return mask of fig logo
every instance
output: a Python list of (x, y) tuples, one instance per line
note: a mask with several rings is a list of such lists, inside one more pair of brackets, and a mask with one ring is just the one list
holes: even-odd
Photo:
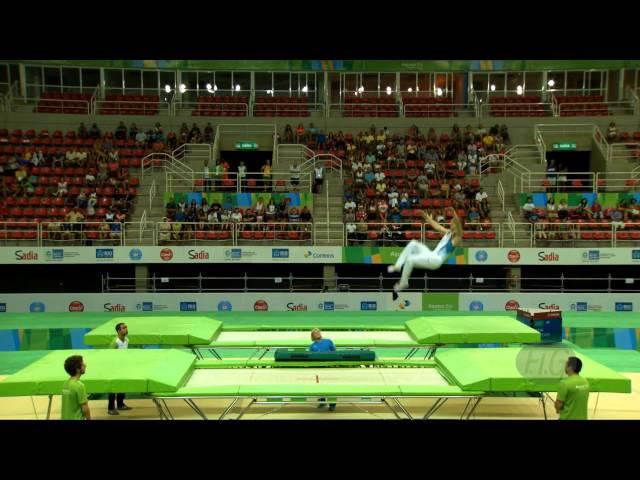
[(259, 299), (261, 300), (257, 300), (254, 304), (254, 311), (268, 311), (268, 304), (265, 300)]
[(169, 248), (163, 248), (160, 252), (160, 258), (164, 261), (170, 261), (173, 257), (173, 251)]
[(515, 300), (510, 300), (506, 302), (505, 306), (505, 310), (508, 311), (512, 311), (517, 310), (520, 306), (519, 302)]
[(69, 312), (83, 312), (84, 310), (84, 306), (82, 302), (78, 301), (72, 301), (69, 305), (68, 310), (69, 308)]
[(521, 256), (519, 251), (517, 250), (510, 250), (507, 255), (508, 260), (513, 263), (517, 263), (520, 260)]

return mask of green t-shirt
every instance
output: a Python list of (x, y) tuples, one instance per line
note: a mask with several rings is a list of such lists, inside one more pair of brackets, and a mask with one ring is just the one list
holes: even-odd
[(589, 389), (589, 384), (586, 379), (578, 375), (573, 375), (565, 379), (561, 380), (558, 389), (557, 400), (564, 402), (560, 415), (560, 420), (587, 420)]
[(64, 384), (62, 392), (61, 420), (83, 420), (84, 416), (82, 411), (81, 406), (88, 401), (85, 385), (82, 382), (73, 378), (69, 378)]

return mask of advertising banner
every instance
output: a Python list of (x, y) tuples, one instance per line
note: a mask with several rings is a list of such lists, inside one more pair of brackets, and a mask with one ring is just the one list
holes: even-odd
[(640, 310), (640, 295), (632, 293), (582, 293), (578, 292), (564, 293), (519, 293), (459, 293), (459, 311), (514, 311), (521, 308), (559, 309), (563, 311), (590, 312), (631, 312)]
[(514, 248), (469, 248), (468, 257), (470, 265), (615, 265), (640, 264), (640, 248)]

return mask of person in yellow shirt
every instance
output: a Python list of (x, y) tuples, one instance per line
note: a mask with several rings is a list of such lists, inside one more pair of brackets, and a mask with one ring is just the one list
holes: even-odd
[(264, 191), (270, 190), (272, 187), (272, 168), (270, 160), (266, 160), (265, 164), (261, 168), (263, 183)]

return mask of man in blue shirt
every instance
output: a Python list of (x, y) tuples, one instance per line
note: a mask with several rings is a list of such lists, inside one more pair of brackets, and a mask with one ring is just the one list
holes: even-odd
[[(329, 339), (323, 339), (320, 329), (314, 328), (311, 332), (311, 338), (313, 342), (310, 346), (308, 351), (315, 352), (329, 352), (336, 351), (336, 348), (333, 342)], [(329, 411), (334, 411), (336, 407), (335, 403), (329, 404)], [(325, 405), (325, 403), (320, 403), (317, 408), (323, 408)], [(318, 399), (322, 402), (326, 399), (325, 398)]]

